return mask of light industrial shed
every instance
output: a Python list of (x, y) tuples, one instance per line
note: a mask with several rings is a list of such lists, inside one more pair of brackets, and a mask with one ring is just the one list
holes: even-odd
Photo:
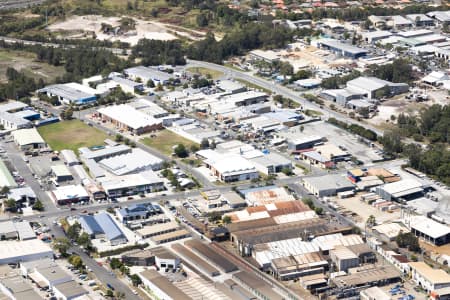
[(46, 147), (47, 147), (47, 145), (42, 137), (39, 133), (36, 128), (29, 128), (25, 129), (22, 129), (14, 131), (11, 134), (15, 143), (19, 146), (20, 149), (24, 151), (25, 150), (42, 149)]

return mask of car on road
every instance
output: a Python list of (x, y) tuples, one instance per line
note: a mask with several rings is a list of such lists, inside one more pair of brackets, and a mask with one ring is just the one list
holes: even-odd
[(116, 289), (109, 283), (106, 284), (108, 288), (114, 291)]
[(71, 207), (70, 210), (73, 211), (78, 210), (74, 207)]

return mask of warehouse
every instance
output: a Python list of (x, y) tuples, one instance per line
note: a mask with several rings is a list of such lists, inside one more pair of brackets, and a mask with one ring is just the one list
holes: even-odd
[(73, 180), (73, 177), (66, 165), (53, 165), (55, 166), (51, 166), (51, 171), (56, 181), (59, 182), (68, 181)]
[(28, 105), (22, 102), (16, 101), (10, 101), (0, 106), (0, 124), (7, 130), (13, 130), (32, 127), (32, 123), (30, 122), (32, 119), (39, 118), (39, 114), (28, 108)]
[(381, 30), (377, 31), (372, 31), (363, 33), (362, 35), (365, 41), (369, 43), (374, 43), (382, 39), (388, 38), (388, 37), (392, 36), (392, 33), (388, 31), (384, 31)]
[(155, 236), (160, 235), (178, 230), (179, 228), (178, 223), (177, 223), (173, 221), (171, 222), (163, 223), (151, 225), (144, 226), (143, 228), (136, 230), (137, 235), (138, 235), (143, 239), (149, 238)]
[(211, 171), (213, 175), (223, 182), (233, 182), (245, 180), (250, 180), (259, 178), (259, 174), (255, 167), (249, 161), (242, 157), (238, 155), (231, 155), (217, 154), (216, 157), (205, 160), (204, 162)]
[(28, 273), (28, 277), (34, 282), (41, 288), (46, 288), (53, 289), (54, 285), (72, 281), (72, 275), (68, 273), (57, 265), (45, 266), (47, 265), (36, 265), (32, 271)]
[(328, 269), (328, 262), (321, 254), (316, 252), (317, 253), (309, 253), (298, 255), (294, 255), (272, 259), (270, 267), (270, 271), (274, 277), (280, 280), (290, 280), (309, 275), (318, 273), (322, 274), (326, 270)]
[(257, 297), (257, 299), (261, 299), (280, 300), (285, 299), (285, 297), (277, 293), (273, 287), (268, 283), (264, 280), (255, 274), (251, 272), (245, 271), (241, 271), (232, 275), (232, 279), (251, 293)]
[(2, 241), (0, 249), (0, 264), (6, 264), (23, 262), (41, 259), (46, 258), (53, 258), (53, 252), (50, 246), (42, 241), (37, 239), (31, 239), (24, 241)]
[(322, 144), (324, 139), (323, 137), (319, 136), (306, 136), (301, 138), (293, 140), (289, 140), (288, 143), (288, 149), (294, 152), (300, 150), (302, 150), (312, 148), (316, 145)]
[(133, 94), (137, 92), (142, 92), (144, 89), (144, 85), (143, 83), (139, 83), (131, 80), (120, 77), (115, 76), (111, 78), (111, 81), (117, 84), (125, 93), (129, 93)]
[(251, 91), (247, 91), (245, 92), (239, 93), (231, 95), (225, 96), (221, 98), (221, 102), (234, 104), (234, 106), (247, 106), (249, 105), (267, 101), (269, 96), (265, 93), (263, 92)]
[(7, 265), (2, 265), (0, 268), (0, 292), (2, 299), (21, 300), (27, 300), (44, 299), (34, 289), (31, 283), (24, 280), (22, 276), (14, 269)]
[(1, 112), (0, 110), (0, 124), (4, 126), (2, 127), (7, 130), (12, 130), (28, 128), (32, 127), (32, 123), (28, 120), (20, 116), (6, 112)]
[(412, 233), (413, 233), (418, 237), (437, 246), (444, 245), (450, 243), (450, 227), (446, 225), (437, 222), (424, 216), (414, 216), (408, 221)]
[(346, 85), (347, 89), (358, 92), (363, 94), (363, 96), (369, 99), (373, 99), (378, 98), (377, 91), (387, 89), (390, 96), (395, 95), (407, 92), (409, 88), (408, 84), (402, 83), (394, 83), (373, 77), (358, 77), (358, 78), (348, 81)]
[(89, 196), (85, 188), (81, 185), (69, 185), (65, 186), (57, 187), (55, 190), (51, 191), (51, 196), (54, 202), (58, 205), (65, 205), (73, 203), (85, 202), (89, 202)]
[(165, 189), (164, 183), (162, 179), (156, 175), (153, 171), (149, 170), (138, 174), (131, 174), (113, 178), (100, 178), (99, 181), (104, 190), (109, 198), (114, 198), (126, 196), (130, 196), (138, 194), (148, 193), (160, 191)]
[[(256, 206), (274, 203), (279, 202), (292, 201), (292, 204), (296, 200), (294, 196), (288, 193), (285, 188), (282, 187), (272, 186), (261, 188), (257, 188), (239, 191), (245, 196), (245, 200), (249, 206)], [(303, 204), (301, 201), (297, 203)]]
[(137, 274), (141, 278), (143, 286), (148, 289), (159, 299), (170, 300), (189, 299), (190, 297), (182, 291), (166, 278), (156, 271), (154, 270), (146, 270)]
[(145, 220), (150, 217), (156, 215), (163, 214), (163, 212), (159, 206), (156, 204), (147, 203), (149, 204), (140, 204), (132, 205), (128, 207), (122, 208), (116, 210), (116, 215), (118, 219), (121, 223), (127, 224), (130, 222), (137, 220)]
[(49, 97), (56, 97), (61, 102), (65, 104), (74, 104), (79, 105), (94, 102), (97, 100), (96, 92), (97, 91), (87, 86), (84, 86), (78, 83), (72, 82), (73, 83), (57, 84), (48, 86), (37, 91), (38, 94), (45, 94)]
[(106, 238), (112, 246), (127, 243), (128, 240), (122, 231), (114, 221), (109, 214), (105, 213), (100, 213), (93, 216), (87, 215), (83, 215), (79, 217), (79, 222), (83, 231), (89, 234), (93, 238), (97, 239), (100, 238)]
[(15, 143), (19, 146), (20, 150), (25, 151), (30, 151), (36, 149), (43, 149), (47, 147), (46, 143), (45, 142), (39, 133), (36, 128), (30, 128), (28, 129), (23, 129), (17, 130), (11, 133), (12, 136)]
[(439, 269), (434, 269), (428, 265), (424, 262), (410, 262), (409, 265), (411, 269), (411, 274), (412, 278), (417, 284), (428, 292), (430, 292), (434, 290), (443, 288), (450, 287), (450, 275), (443, 270)]
[(55, 285), (52, 290), (55, 294), (55, 298), (62, 300), (69, 300), (76, 299), (80, 297), (89, 293), (88, 291), (81, 286), (76, 281), (72, 280), (67, 282)]
[(159, 118), (167, 117), (170, 113), (155, 103), (148, 99), (149, 97), (142, 97), (136, 99), (132, 102), (131, 102), (127, 104), (142, 112), (153, 117), (158, 119)]
[(205, 274), (210, 277), (212, 277), (220, 275), (220, 273), (218, 269), (214, 267), (203, 259), (184, 246), (178, 243), (176, 243), (171, 245), (172, 249), (176, 251), (177, 253), (181, 255), (181, 257), (187, 261), (189, 261), (193, 267), (201, 273)]
[(363, 300), (391, 300), (391, 297), (384, 291), (380, 288), (376, 286), (374, 286), (361, 291), (360, 294), (360, 299)]
[(15, 188), (18, 186), (16, 182), (12, 176), (9, 170), (5, 164), (1, 159), (0, 161), (0, 186), (2, 187)]
[(139, 66), (130, 68), (124, 70), (124, 74), (131, 79), (135, 81), (139, 81), (139, 80), (144, 83), (147, 83), (150, 79), (156, 85), (161, 84), (163, 85), (167, 83), (171, 77), (170, 74), (153, 69), (148, 67), (142, 66)]
[(86, 147), (79, 148), (80, 156), (80, 157), (86, 161), (91, 160), (98, 162), (101, 160), (112, 157), (118, 155), (129, 153), (133, 150), (132, 149), (131, 147), (125, 145), (119, 144), (119, 145), (107, 147), (97, 150), (92, 150)]
[(162, 121), (155, 118), (138, 110), (131, 106), (126, 104), (121, 104), (119, 105), (109, 106), (101, 108), (98, 111), (99, 115), (103, 121), (111, 122), (118, 129), (127, 131), (133, 134), (140, 135), (145, 133), (162, 129)]
[(130, 250), (121, 254), (121, 261), (128, 266), (150, 266), (155, 264), (155, 256), (152, 250), (146, 249), (147, 250), (136, 249), (134, 250)]
[(238, 82), (229, 80), (221, 80), (216, 83), (216, 87), (225, 92), (229, 94), (235, 94), (244, 92), (247, 90), (245, 86)]
[(224, 273), (229, 273), (238, 270), (238, 267), (233, 263), (218, 252), (214, 248), (212, 244), (206, 244), (198, 240), (192, 239), (184, 243), (186, 247), (190, 248), (194, 252), (202, 257), (207, 261), (213, 264), (217, 267)]
[(155, 171), (161, 169), (163, 160), (141, 149), (137, 148), (128, 153), (127, 153), (104, 159), (99, 161), (99, 165), (113, 174), (118, 176), (136, 173), (144, 171), (151, 170)]
[(349, 268), (357, 267), (359, 264), (359, 260), (358, 256), (345, 246), (336, 246), (335, 248), (330, 250), (330, 257), (332, 261), (335, 265), (337, 269), (337, 271), (342, 271), (347, 272)]
[(26, 240), (35, 239), (36, 235), (28, 222), (24, 221), (20, 222), (6, 221), (0, 223), (0, 240), (13, 239), (19, 239), (23, 241)]
[(178, 229), (178, 230), (171, 232), (155, 236), (150, 239), (157, 245), (170, 242), (190, 237), (190, 232), (184, 229)]
[(380, 286), (401, 281), (401, 277), (399, 272), (394, 266), (388, 265), (379, 266), (371, 265), (366, 266), (352, 269), (351, 270), (348, 275), (334, 277), (330, 281), (339, 288), (342, 288), (350, 286), (357, 287), (371, 285), (376, 285)]
[(345, 44), (336, 40), (330, 39), (322, 39), (318, 41), (317, 42), (317, 46), (320, 48), (328, 49), (329, 50), (337, 55), (354, 59), (367, 55), (368, 51), (364, 49), (348, 44)]
[(328, 175), (316, 177), (310, 177), (304, 178), (302, 182), (305, 188), (313, 194), (318, 197), (332, 196), (337, 194), (337, 193), (354, 190), (354, 186), (346, 177), (339, 174), (331, 174), (333, 175)]
[(274, 152), (271, 152), (268, 154), (257, 157), (252, 158), (248, 160), (255, 166), (258, 171), (266, 175), (282, 172), (285, 170), (292, 170), (293, 166), (291, 161), (283, 156)]
[(418, 181), (411, 179), (405, 179), (400, 181), (386, 184), (378, 187), (376, 187), (376, 192), (379, 196), (388, 201), (412, 200), (423, 195), (424, 189), (423, 185)]
[(74, 151), (65, 149), (60, 152), (66, 165), (68, 166), (72, 166), (81, 164), (81, 163), (78, 159)]
[(10, 199), (14, 199), (19, 206), (23, 207), (28, 206), (32, 206), (35, 202), (37, 198), (35, 193), (30, 186), (25, 186), (25, 187), (21, 187), (10, 189), (8, 194), (8, 198)]

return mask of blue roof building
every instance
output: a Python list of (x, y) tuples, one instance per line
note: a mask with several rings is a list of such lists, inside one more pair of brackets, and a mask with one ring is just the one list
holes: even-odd
[(117, 216), (120, 221), (125, 224), (131, 221), (136, 220), (143, 220), (148, 218), (151, 216), (161, 214), (162, 212), (161, 208), (155, 204), (135, 204), (137, 205), (132, 205), (128, 207), (119, 209), (117, 211)]
[(113, 220), (109, 214), (105, 213), (100, 213), (94, 216), (84, 215), (79, 217), (79, 222), (84, 232), (88, 233), (92, 238), (106, 238), (110, 243), (113, 246), (125, 243), (128, 241), (126, 237), (122, 231), (118, 226)]

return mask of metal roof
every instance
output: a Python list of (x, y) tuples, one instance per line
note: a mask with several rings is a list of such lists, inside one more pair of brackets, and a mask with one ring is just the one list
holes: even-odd
[(59, 96), (72, 102), (75, 102), (81, 99), (83, 99), (95, 97), (95, 90), (77, 83), (68, 83), (64, 84), (57, 84), (48, 86), (37, 91), (40, 93), (48, 93)]
[(39, 133), (36, 128), (30, 128), (26, 129), (20, 129), (12, 132), (13, 139), (21, 146), (23, 146), (33, 144), (45, 144), (45, 142), (41, 135)]
[(121, 230), (117, 225), (112, 219), (110, 215), (106, 213), (100, 213), (94, 216), (84, 215), (79, 217), (80, 224), (85, 231), (89, 234), (100, 234), (104, 233), (109, 241), (119, 238), (125, 238), (125, 236)]
[(145, 170), (149, 169), (158, 170), (162, 164), (163, 160), (141, 149), (137, 148), (138, 149), (133, 149), (131, 153), (127, 153), (119, 155), (109, 158), (101, 160), (99, 164), (116, 175), (123, 175)]

